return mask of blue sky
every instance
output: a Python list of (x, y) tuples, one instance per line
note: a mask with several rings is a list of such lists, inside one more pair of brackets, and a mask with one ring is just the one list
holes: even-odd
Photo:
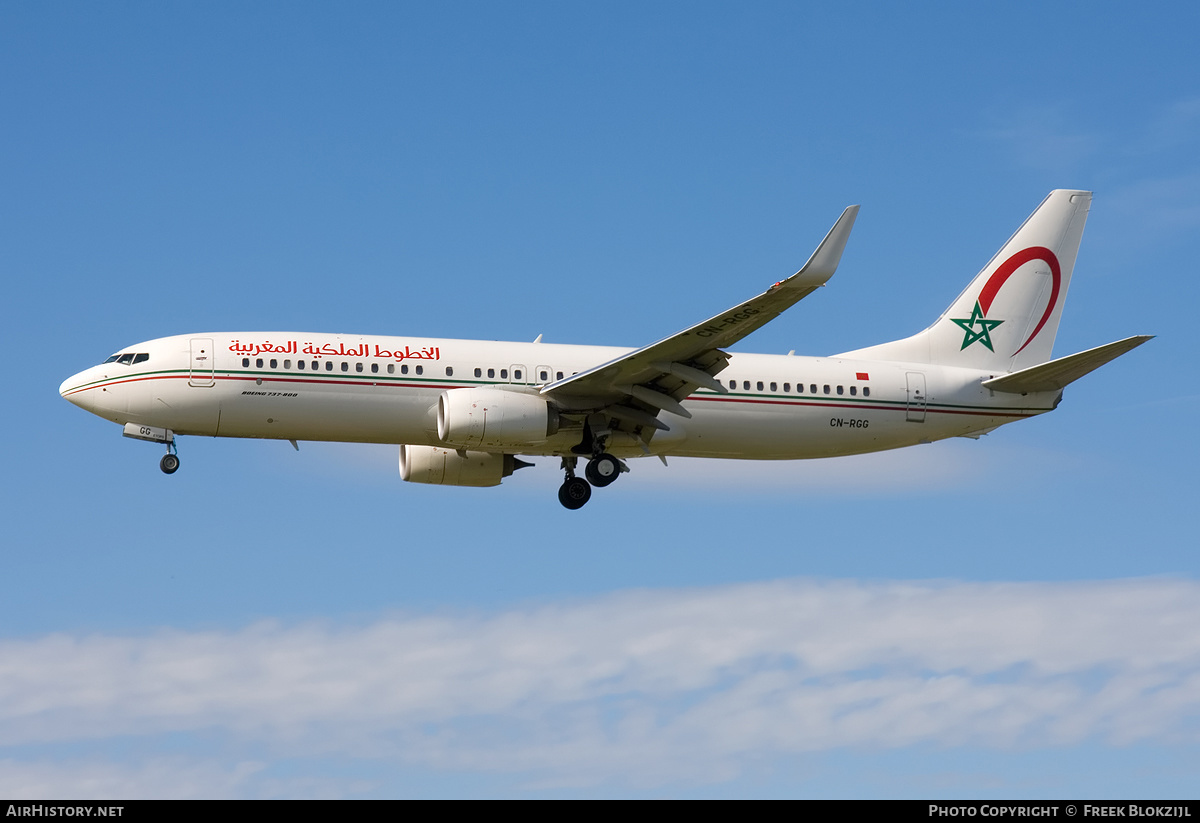
[[(1200, 590), (1191, 507), (1197, 492), (1195, 265), (1200, 217), (1200, 82), (1194, 44), (1200, 12), (1183, 4), (953, 4), (838, 6), (701, 4), (7, 4), (0, 11), (1, 251), (9, 311), (0, 634), (0, 795), (54, 797), (698, 796), (1193, 797), (1200, 760)], [(1160, 337), (1071, 387), (1057, 412), (991, 434), (875, 456), (777, 465), (711, 461), (645, 461), (578, 513), (560, 509), (552, 460), (487, 491), (402, 484), (393, 447), (183, 439), (179, 474), (158, 472), (159, 450), (62, 401), (61, 379), (134, 342), (182, 332), (265, 329), (640, 345), (705, 318), (796, 270), (846, 204), (863, 208), (835, 280), (737, 348), (826, 355), (908, 335), (934, 319), (1051, 188), (1096, 191), (1055, 352), (1062, 355), (1142, 332)]]

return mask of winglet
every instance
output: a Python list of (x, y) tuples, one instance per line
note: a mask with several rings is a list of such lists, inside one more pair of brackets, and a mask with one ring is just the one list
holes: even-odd
[(857, 216), (860, 206), (853, 205), (846, 208), (843, 213), (805, 264), (796, 274), (781, 282), (779, 286), (798, 286), (811, 288), (822, 285), (831, 278), (838, 266)]

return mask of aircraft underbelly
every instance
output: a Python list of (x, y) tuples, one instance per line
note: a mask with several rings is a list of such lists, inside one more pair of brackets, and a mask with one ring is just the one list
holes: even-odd
[(792, 405), (758, 405), (751, 409), (742, 404), (711, 403), (696, 403), (693, 420), (686, 421), (686, 441), (668, 452), (682, 456), (754, 459), (806, 459), (892, 448), (896, 433), (881, 413), (831, 414), (825, 409)]

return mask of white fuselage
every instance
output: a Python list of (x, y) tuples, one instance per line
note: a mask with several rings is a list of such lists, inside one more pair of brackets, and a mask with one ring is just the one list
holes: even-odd
[[(438, 446), (436, 412), (439, 395), (450, 389), (485, 387), (537, 394), (540, 386), (621, 356), (631, 349), (553, 344), (288, 333), (190, 334), (157, 339), (121, 350), (138, 356), (93, 367), (66, 380), (59, 391), (71, 402), (113, 422), (159, 427), (184, 435), (425, 445)], [(663, 412), (660, 417), (670, 430), (654, 432), (642, 446), (630, 435), (615, 436), (607, 448), (618, 456), (663, 455), (751, 459), (804, 459), (871, 452), (975, 433), (1053, 409), (1060, 392), (1019, 395), (992, 392), (979, 384), (997, 373), (929, 364), (734, 353), (717, 377), (728, 393), (702, 388), (683, 401), (691, 419)], [(580, 429), (567, 426), (544, 442), (511, 452), (534, 455), (567, 454), (580, 440)]]

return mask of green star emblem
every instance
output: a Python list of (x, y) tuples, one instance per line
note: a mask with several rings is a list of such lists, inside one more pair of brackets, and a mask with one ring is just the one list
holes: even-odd
[[(964, 339), (960, 350), (964, 350), (973, 343), (980, 342), (990, 350), (995, 352), (990, 337), (990, 332), (1005, 321), (986, 319), (980, 305), (977, 300), (970, 319), (957, 319), (951, 318), (953, 322), (965, 330)], [(980, 330), (975, 330), (978, 325)]]

